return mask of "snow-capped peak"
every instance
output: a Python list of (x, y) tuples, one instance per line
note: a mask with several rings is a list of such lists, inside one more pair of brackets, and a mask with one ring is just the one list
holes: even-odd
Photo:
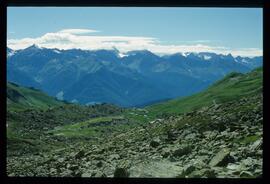
[(119, 52), (118, 55), (121, 59), (122, 58), (128, 56), (128, 54), (123, 53)]
[(188, 56), (188, 53), (186, 52), (184, 52), (180, 54), (183, 56), (186, 57)]
[(184, 52), (186, 53), (182, 53), (184, 57), (188, 57), (190, 55), (195, 53), (191, 52)]
[(7, 53), (7, 57), (9, 57), (13, 56), (16, 52), (17, 51), (11, 50), (8, 52)]
[(212, 58), (211, 53), (199, 53), (195, 55), (199, 56), (198, 57), (204, 60), (210, 60)]
[(28, 49), (43, 49), (41, 47), (36, 44), (34, 44), (30, 46), (29, 45)]
[(11, 49), (7, 47), (7, 57), (10, 57), (16, 53), (16, 51)]
[(15, 51), (11, 51), (10, 53), (7, 53), (7, 56), (10, 57), (15, 54)]
[(249, 63), (248, 62), (244, 57), (241, 61), (241, 62), (245, 63)]
[(58, 54), (62, 53), (57, 49), (53, 49), (53, 53), (54, 52)]
[(213, 57), (207, 55), (203, 55), (204, 60), (209, 60)]

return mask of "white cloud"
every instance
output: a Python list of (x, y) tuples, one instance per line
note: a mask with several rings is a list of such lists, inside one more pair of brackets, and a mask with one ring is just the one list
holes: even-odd
[(188, 43), (209, 43), (214, 41), (212, 40), (193, 40), (189, 41), (185, 41)]
[(78, 34), (82, 34), (93, 33), (98, 32), (100, 31), (89, 29), (65, 29), (58, 32), (59, 33), (63, 33)]
[(200, 41), (203, 43), (183, 44), (163, 44), (157, 38), (149, 37), (123, 36), (101, 36), (85, 35), (83, 34), (97, 32), (96, 30), (86, 29), (66, 29), (53, 33), (47, 33), (40, 37), (34, 38), (12, 39), (8, 39), (8, 47), (9, 47), (15, 50), (19, 49), (23, 49), (31, 45), (35, 44), (41, 47), (50, 48), (67, 49), (78, 48), (88, 50), (107, 49), (111, 49), (116, 48), (122, 53), (134, 50), (141, 50), (146, 49), (150, 51), (160, 55), (167, 54), (171, 54), (181, 52), (214, 52), (220, 54), (228, 54), (230, 53), (235, 56), (239, 55), (244, 56), (262, 56), (262, 50), (255, 48), (249, 48), (231, 49), (227, 47), (217, 46), (212, 46), (206, 45), (207, 41)]

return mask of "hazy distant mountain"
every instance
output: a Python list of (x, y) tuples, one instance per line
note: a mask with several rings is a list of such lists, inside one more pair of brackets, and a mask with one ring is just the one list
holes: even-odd
[(89, 51), (77, 49), (65, 50), (41, 48), (34, 45), (25, 49), (14, 51), (11, 49), (7, 48), (7, 75), (8, 81), (14, 82), (26, 86), (31, 86), (43, 90), (49, 94), (70, 101), (77, 101), (84, 104), (95, 102), (106, 102), (113, 103), (124, 106), (134, 106), (176, 97), (189, 95), (199, 91), (205, 88), (215, 81), (221, 78), (230, 72), (247, 72), (254, 68), (262, 65), (262, 57), (256, 57), (252, 58), (228, 55), (223, 55), (212, 53), (200, 53), (174, 54), (160, 57), (151, 52), (146, 50), (140, 51), (134, 51), (123, 54), (116, 50), (103, 50)]

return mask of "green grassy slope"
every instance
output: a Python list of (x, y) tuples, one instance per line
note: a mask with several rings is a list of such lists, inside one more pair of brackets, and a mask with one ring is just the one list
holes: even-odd
[[(112, 128), (112, 127), (111, 122), (114, 120), (120, 120), (125, 119), (121, 116), (109, 116), (105, 117), (102, 117), (92, 118), (86, 121), (78, 122), (79, 123), (70, 124), (62, 126), (58, 126), (53, 129), (54, 130), (48, 131), (58, 136), (73, 137), (90, 137), (94, 135), (96, 136), (99, 131), (101, 126), (102, 126), (102, 123), (107, 124), (109, 124), (106, 126), (111, 126), (110, 128)], [(108, 127), (105, 126), (105, 128), (109, 128)]]
[[(122, 109), (116, 106), (109, 104), (101, 104), (89, 106), (85, 106), (77, 104), (72, 104), (57, 100), (54, 98), (37, 89), (24, 87), (8, 82), (7, 85), (7, 132), (8, 154), (11, 155), (30, 154), (42, 151), (46, 151), (60, 147), (66, 144), (62, 139), (71, 138), (69, 140), (74, 142), (73, 138), (79, 139), (86, 141), (89, 141), (84, 138), (91, 138), (110, 131), (106, 123), (117, 121), (121, 123), (121, 126), (126, 126), (121, 118), (119, 119)], [(103, 123), (104, 126), (98, 126)], [(115, 127), (116, 130), (119, 126)], [(58, 134), (63, 136), (57, 136)]]
[(206, 90), (191, 96), (179, 99), (176, 99), (146, 107), (145, 109), (149, 111), (149, 115), (153, 117), (169, 114), (179, 114), (188, 112), (208, 105), (217, 104), (247, 96), (248, 97), (258, 93), (262, 91), (262, 77), (263, 73), (262, 66), (246, 74), (235, 73), (231, 73), (221, 80), (217, 82)]
[(51, 97), (44, 93), (36, 89), (32, 88), (28, 88), (16, 85), (16, 84), (8, 82), (7, 85), (7, 106), (8, 110), (19, 110), (32, 109), (30, 108), (37, 109), (47, 109), (47, 108), (65, 104), (64, 103), (64, 102), (59, 101), (52, 97)]

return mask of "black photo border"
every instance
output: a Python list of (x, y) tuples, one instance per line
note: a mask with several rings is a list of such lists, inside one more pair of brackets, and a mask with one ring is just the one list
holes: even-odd
[[(85, 0), (0, 0), (0, 49), (1, 53), (0, 64), (1, 88), (0, 86), (1, 101), (1, 120), (0, 126), (1, 130), (0, 135), (0, 141), (1, 145), (0, 150), (0, 154), (1, 182), (8, 183), (66, 183), (99, 183), (103, 184), (108, 183), (146, 183), (159, 184), (164, 183), (168, 184), (175, 183), (195, 183), (197, 184), (204, 183), (211, 184), (209, 183), (217, 184), (224, 183), (228, 184), (235, 183), (242, 183), (246, 184), (255, 183), (267, 183), (267, 179), (269, 171), (269, 152), (267, 148), (269, 137), (268, 131), (270, 122), (267, 115), (269, 96), (268, 83), (270, 79), (269, 63), (270, 61), (270, 49), (269, 45), (270, 39), (269, 35), (270, 19), (270, 0), (155, 0)], [(223, 178), (215, 179), (203, 179), (189, 178), (191, 179), (173, 178), (126, 178), (122, 179), (112, 178), (101, 178), (51, 177), (8, 177), (6, 171), (6, 113), (6, 58), (7, 36), (7, 7), (30, 7), (28, 6), (35, 7), (82, 7), (86, 6), (93, 7), (203, 7), (210, 7), (217, 8), (221, 7), (232, 8), (263, 8), (263, 116), (264, 120), (263, 131), (263, 178), (247, 179), (221, 179)]]

